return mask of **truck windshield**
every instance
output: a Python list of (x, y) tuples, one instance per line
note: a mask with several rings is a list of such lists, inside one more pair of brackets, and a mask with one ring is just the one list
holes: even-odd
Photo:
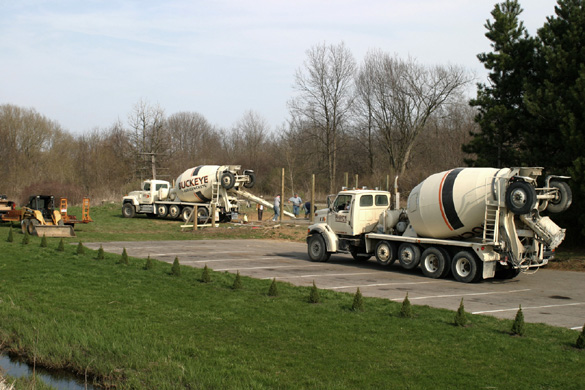
[(162, 188), (168, 188), (168, 187), (166, 183), (161, 183), (156, 185), (156, 189), (157, 191)]

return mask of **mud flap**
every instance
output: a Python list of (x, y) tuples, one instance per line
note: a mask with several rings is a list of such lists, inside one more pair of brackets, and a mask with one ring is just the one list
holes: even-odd
[(46, 237), (76, 237), (73, 226), (69, 225), (48, 226), (46, 225), (38, 225), (35, 227), (36, 235), (42, 238), (43, 234)]

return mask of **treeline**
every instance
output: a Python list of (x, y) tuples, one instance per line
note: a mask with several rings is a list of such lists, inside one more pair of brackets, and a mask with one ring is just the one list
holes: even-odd
[(385, 188), (388, 176), (393, 184), (395, 175), (399, 175), (399, 186), (406, 192), (431, 173), (462, 165), (466, 156), (460, 146), (470, 140), (470, 132), (479, 130), (473, 119), (477, 111), (469, 106), (463, 90), (470, 79), (462, 69), (453, 67), (424, 67), (412, 59), (404, 60), (379, 51), (371, 51), (359, 66), (343, 43), (336, 45), (318, 45), (307, 51), (307, 62), (297, 70), (294, 95), (289, 102), (290, 114), (279, 127), (273, 129), (261, 115), (253, 111), (246, 112), (230, 129), (213, 126), (202, 114), (195, 112), (166, 113), (163, 107), (141, 99), (130, 109), (125, 122), (117, 121), (107, 128), (96, 129), (87, 134), (70, 134), (56, 122), (33, 109), (6, 104), (0, 106), (0, 154), (2, 158), (0, 192), (24, 203), (29, 195), (41, 193), (65, 196), (77, 203), (85, 195), (96, 201), (119, 201), (124, 194), (139, 187), (141, 180), (154, 177), (171, 181), (187, 168), (203, 164), (234, 164), (256, 171), (257, 183), (252, 192), (272, 196), (280, 189), (281, 171), (285, 168), (287, 193), (297, 192), (306, 197), (310, 189), (311, 175), (316, 174), (317, 192), (322, 196), (340, 189), (347, 171), (352, 186), (358, 174), (360, 186)]

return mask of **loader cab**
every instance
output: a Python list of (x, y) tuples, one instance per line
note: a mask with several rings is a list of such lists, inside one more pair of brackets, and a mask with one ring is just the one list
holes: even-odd
[(54, 196), (37, 195), (29, 197), (29, 202), (27, 207), (31, 209), (40, 211), (44, 219), (49, 221), (52, 220), (52, 216), (54, 209)]

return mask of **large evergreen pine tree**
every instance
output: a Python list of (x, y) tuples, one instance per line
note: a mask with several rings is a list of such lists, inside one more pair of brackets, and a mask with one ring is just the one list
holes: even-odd
[(528, 151), (533, 158), (529, 164), (547, 167), (547, 173), (568, 174), (572, 175), (573, 207), (569, 217), (575, 218), (569, 226), (569, 231), (581, 231), (585, 222), (585, 208), (580, 200), (585, 198), (585, 5), (583, 0), (559, 0), (555, 9), (555, 15), (548, 18), (546, 23), (538, 32), (539, 43), (534, 82), (529, 89), (525, 99), (530, 111), (538, 121), (533, 129), (533, 133), (527, 144)]
[(491, 42), (492, 52), (479, 54), (478, 58), (489, 72), (489, 84), (478, 84), (477, 98), (471, 100), (470, 104), (478, 108), (477, 122), (480, 126), (479, 133), (472, 133), (473, 137), (469, 144), (463, 145), (463, 151), (475, 155), (475, 160), (466, 160), (469, 165), (501, 167), (522, 165), (524, 159), (522, 151), (523, 140), (522, 136), (529, 127), (531, 117), (527, 110), (523, 100), (527, 81), (532, 74), (535, 46), (535, 40), (529, 36), (519, 17), (523, 10), (516, 0), (508, 0), (497, 5), (491, 13), (493, 20), (488, 20), (485, 25), (487, 31), (485, 35)]

